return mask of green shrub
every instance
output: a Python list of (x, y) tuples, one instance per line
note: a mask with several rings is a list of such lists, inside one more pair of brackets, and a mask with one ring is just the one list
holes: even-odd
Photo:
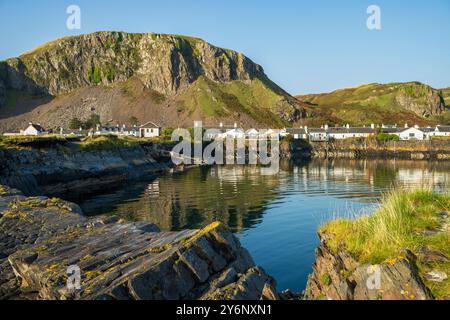
[(93, 66), (90, 70), (88, 74), (88, 79), (91, 83), (98, 84), (102, 81), (101, 72), (101, 71), (97, 66)]
[(385, 132), (380, 132), (377, 136), (377, 140), (382, 141), (398, 141), (400, 140), (399, 136), (393, 134), (383, 133)]
[(329, 286), (332, 282), (331, 276), (327, 273), (323, 274), (322, 274), (320, 278), (320, 281), (322, 285)]

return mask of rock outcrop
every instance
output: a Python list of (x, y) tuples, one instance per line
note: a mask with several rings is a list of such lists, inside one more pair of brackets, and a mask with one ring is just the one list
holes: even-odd
[(364, 264), (359, 262), (341, 246), (335, 253), (327, 244), (332, 234), (320, 234), (321, 243), (316, 252), (316, 260), (313, 266), (313, 271), (308, 280), (304, 298), (310, 300), (326, 299), (335, 300), (428, 300), (433, 299), (431, 292), (426, 286), (419, 274), (416, 264), (416, 257), (411, 251), (406, 251), (404, 256), (378, 265)]
[(424, 117), (428, 117), (441, 114), (445, 108), (445, 104), (443, 98), (439, 93), (439, 92), (426, 85), (417, 83), (413, 83), (403, 87), (396, 93), (395, 100), (401, 107), (413, 112), (419, 116)]
[[(232, 234), (221, 227), (219, 223), (214, 223), (202, 230), (188, 230), (177, 232), (160, 232), (154, 225), (142, 222), (125, 223), (112, 217), (102, 217), (94, 219), (84, 218), (77, 206), (58, 199), (42, 197), (27, 198), (15, 190), (2, 186), (0, 198), (0, 299), (26, 298), (39, 299), (114, 299), (122, 300), (135, 299), (262, 299), (277, 297), (274, 280), (255, 264), (249, 254)], [(76, 278), (71, 277), (79, 272), (80, 277), (79, 286)]]

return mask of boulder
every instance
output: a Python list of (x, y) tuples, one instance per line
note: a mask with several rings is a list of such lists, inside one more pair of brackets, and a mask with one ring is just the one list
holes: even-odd
[(160, 232), (155, 225), (142, 222), (121, 222), (113, 217), (85, 218), (77, 206), (61, 200), (42, 197), (25, 197), (17, 191), (3, 186), (0, 198), (0, 229), (2, 234), (0, 265), (1, 270), (0, 299), (25, 298), (31, 293), (33, 299), (65, 300), (70, 299), (130, 300), (159, 299), (272, 299), (277, 298), (274, 280), (261, 268), (256, 266), (247, 250), (242, 247), (236, 237), (218, 223), (214, 223), (201, 230), (187, 230), (175, 232)]

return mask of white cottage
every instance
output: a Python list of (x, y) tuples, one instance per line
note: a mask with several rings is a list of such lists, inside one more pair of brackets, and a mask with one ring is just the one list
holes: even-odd
[(46, 133), (44, 128), (39, 124), (30, 123), (26, 129), (21, 132), (22, 135), (29, 136), (34, 136), (41, 135)]
[(286, 129), (286, 132), (290, 135), (296, 140), (301, 139), (306, 139), (308, 138), (308, 134), (307, 127), (303, 128), (290, 128)]
[(421, 130), (420, 129), (415, 127), (411, 127), (402, 131), (398, 134), (400, 138), (400, 140), (423, 140), (426, 138), (426, 134)]
[(150, 121), (139, 127), (139, 137), (144, 138), (146, 138), (159, 137), (161, 132), (161, 127)]

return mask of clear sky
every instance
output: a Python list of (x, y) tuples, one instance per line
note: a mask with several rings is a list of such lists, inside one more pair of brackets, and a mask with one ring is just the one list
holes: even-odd
[[(330, 91), (339, 88), (373, 82), (422, 81), (437, 88), (450, 86), (450, 0), (370, 0), (316, 1), (284, 0), (275, 1), (255, 0), (201, 0), (129, 1), (109, 0), (0, 0), (0, 60), (19, 55), (45, 42), (59, 37), (103, 30), (184, 34), (200, 37), (213, 44), (239, 51), (263, 66), (268, 76), (292, 94)], [(81, 9), (81, 30), (72, 31), (66, 28), (66, 7), (76, 3)], [(381, 9), (381, 30), (369, 30), (366, 25), (368, 5), (377, 4)]]

